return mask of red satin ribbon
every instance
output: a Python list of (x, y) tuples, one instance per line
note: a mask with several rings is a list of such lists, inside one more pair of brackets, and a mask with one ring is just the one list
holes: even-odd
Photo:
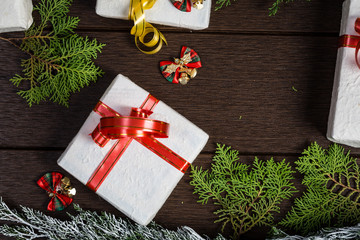
[(149, 94), (147, 98), (139, 108), (133, 108), (129, 116), (122, 116), (105, 104), (100, 101), (93, 110), (101, 116), (100, 122), (91, 135), (95, 143), (102, 147), (104, 147), (110, 139), (118, 139), (89, 179), (86, 185), (95, 192), (106, 178), (131, 142), (133, 140), (137, 141), (183, 173), (185, 172), (190, 165), (190, 163), (158, 141), (154, 138), (167, 138), (168, 134), (169, 124), (161, 121), (151, 119), (147, 118), (152, 114), (152, 109), (157, 105), (158, 101), (157, 99)]
[[(340, 35), (339, 43), (338, 47), (346, 47), (355, 48), (355, 60), (358, 67), (360, 68), (360, 63), (358, 59), (358, 54), (360, 47), (360, 36), (354, 35), (342, 35), (341, 37)], [(360, 34), (360, 18), (357, 18), (355, 22), (354, 28), (356, 32)]]

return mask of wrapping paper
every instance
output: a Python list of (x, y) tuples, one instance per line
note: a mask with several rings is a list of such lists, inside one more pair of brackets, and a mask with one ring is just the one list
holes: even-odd
[[(180, 171), (152, 152), (136, 141), (132, 141), (127, 149), (100, 187), (96, 193), (129, 217), (140, 224), (145, 225), (151, 221), (164, 203), (183, 175)], [(108, 152), (115, 141), (111, 140), (104, 148), (100, 148), (89, 135), (95, 128), (99, 122), (100, 116), (92, 111), (81, 129), (69, 145), (58, 161), (58, 164), (84, 184), (86, 184), (91, 175)], [(164, 103), (160, 101), (155, 108), (150, 118), (166, 122), (170, 124), (169, 138), (158, 138), (159, 141), (191, 163), (192, 163), (205, 145), (209, 136), (203, 131)], [(118, 75), (107, 90), (100, 100), (122, 115), (129, 115), (131, 108), (140, 106), (147, 96), (147, 92), (122, 75)]]
[[(158, 0), (155, 4), (151, 9), (145, 11), (145, 16), (146, 20), (150, 23), (179, 27), (197, 30), (205, 29), (209, 26), (211, 6), (211, 0), (204, 0), (204, 7), (200, 10), (192, 8), (192, 12), (182, 12), (173, 5), (170, 0)], [(96, 9), (97, 14), (104, 17), (121, 19), (128, 20), (128, 17), (130, 1), (128, 0), (97, 0)]]
[[(360, 147), (360, 70), (356, 64), (355, 57), (355, 48), (341, 47), (338, 51), (335, 74), (330, 112), (329, 116), (327, 138), (332, 141), (354, 147)], [(345, 34), (354, 35), (360, 35), (354, 30), (354, 25), (357, 18), (360, 17), (360, 0), (346, 0), (343, 4), (343, 10), (341, 24), (340, 36)]]
[(33, 22), (32, 14), (33, 6), (31, 0), (0, 0), (0, 33), (4, 32), (21, 31), (27, 30)]

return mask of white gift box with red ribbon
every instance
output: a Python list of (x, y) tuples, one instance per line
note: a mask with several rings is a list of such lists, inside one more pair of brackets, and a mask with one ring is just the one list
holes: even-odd
[[(356, 46), (343, 46), (347, 44), (341, 44), (338, 50), (334, 81), (332, 97), (328, 125), (327, 138), (332, 141), (354, 147), (360, 147), (360, 69), (357, 65), (355, 56)], [(348, 36), (350, 39), (353, 36), (360, 36), (360, 34), (356, 32), (354, 27), (355, 25), (356, 19), (360, 17), (360, 0), (346, 0), (343, 4), (343, 8), (340, 33), (340, 36)]]
[[(96, 193), (129, 217), (140, 224), (145, 225), (151, 221), (164, 203), (184, 174), (178, 169), (139, 142), (134, 140), (129, 145), (101, 184)], [(93, 110), (78, 133), (58, 160), (58, 164), (84, 184), (88, 184), (89, 180), (117, 141), (112, 139), (103, 147), (98, 146), (89, 134), (93, 132), (99, 123), (101, 116)], [(169, 124), (168, 138), (157, 138), (156, 140), (184, 159), (189, 163), (193, 162), (205, 145), (209, 136), (202, 130), (161, 101), (152, 109), (153, 113), (148, 118), (165, 122)], [(122, 75), (118, 75), (103, 95), (100, 101), (123, 116), (128, 116), (132, 108), (141, 106), (150, 94)]]
[(5, 32), (22, 31), (26, 30), (30, 27), (33, 22), (32, 14), (33, 6), (31, 0), (0, 0), (0, 33)]
[[(192, 8), (191, 12), (183, 12), (179, 10), (172, 4), (170, 0), (158, 0), (151, 9), (145, 11), (145, 18), (147, 22), (151, 23), (164, 25), (178, 27), (186, 28), (196, 30), (206, 29), (209, 25), (210, 20), (211, 4), (211, 0), (205, 0), (203, 4), (203, 8), (198, 10), (199, 9)], [(130, 0), (97, 0), (96, 9), (97, 14), (104, 17), (121, 19), (128, 20), (129, 16), (129, 12)]]

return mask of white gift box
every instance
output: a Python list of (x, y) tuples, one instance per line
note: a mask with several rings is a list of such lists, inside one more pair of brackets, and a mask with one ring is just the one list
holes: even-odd
[[(144, 225), (148, 224), (155, 216), (184, 174), (141, 144), (134, 140), (130, 144), (115, 166), (99, 188), (96, 193), (110, 203), (119, 210), (138, 223)], [(111, 140), (105, 147), (101, 148), (96, 144), (89, 135), (96, 127), (100, 120), (100, 116), (92, 111), (78, 133), (58, 160), (58, 164), (85, 185), (116, 140)], [(170, 123), (169, 138), (157, 138), (157, 140), (188, 161), (192, 163), (206, 144), (208, 137), (206, 133), (161, 101), (158, 102), (150, 118)], [(107, 90), (100, 100), (123, 116), (128, 116), (132, 107), (139, 107), (144, 101), (149, 93), (135, 84), (123, 75), (118, 75)]]
[[(191, 12), (183, 12), (179, 10), (173, 6), (170, 0), (158, 0), (151, 9), (145, 11), (145, 19), (150, 23), (179, 27), (197, 30), (205, 29), (209, 26), (211, 6), (211, 0), (205, 0), (204, 3), (203, 8), (199, 10), (194, 8), (192, 8)], [(130, 0), (97, 0), (96, 9), (96, 13), (101, 16), (111, 18), (123, 19), (128, 20)]]
[[(360, 70), (355, 61), (355, 48), (345, 47), (340, 47), (338, 50), (333, 89), (331, 105), (328, 124), (327, 138), (332, 141), (354, 147), (360, 147)], [(356, 19), (360, 17), (360, 0), (346, 0), (343, 4), (343, 10), (341, 24), (340, 36), (347, 34), (360, 36), (355, 30), (354, 27)]]
[(33, 22), (32, 14), (33, 6), (31, 0), (0, 0), (0, 33), (4, 32), (21, 31), (27, 30)]

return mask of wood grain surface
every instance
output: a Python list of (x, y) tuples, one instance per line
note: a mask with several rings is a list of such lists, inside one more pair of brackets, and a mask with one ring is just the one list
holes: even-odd
[[(200, 31), (191, 31), (186, 29), (158, 26), (167, 38), (168, 44), (157, 55), (147, 56), (138, 51), (129, 32), (131, 27), (130, 21), (103, 18), (95, 14), (95, 0), (75, 0), (70, 13), (81, 18), (78, 32), (107, 44), (95, 62), (107, 73), (95, 83), (72, 95), (69, 108), (46, 102), (29, 108), (24, 100), (16, 94), (17, 90), (8, 80), (15, 74), (20, 72), (20, 60), (24, 55), (6, 42), (0, 41), (0, 88), (2, 99), (0, 103), (0, 152), (1, 156), (0, 181), (0, 195), (12, 207), (23, 205), (45, 211), (47, 196), (34, 183), (43, 173), (51, 171), (63, 171), (55, 162), (78, 131), (92, 109), (116, 75), (120, 72), (183, 115), (210, 135), (210, 140), (194, 164), (209, 167), (217, 142), (227, 144), (240, 151), (242, 161), (250, 164), (255, 155), (267, 160), (271, 155), (280, 160), (285, 158), (292, 164), (310, 142), (316, 141), (321, 145), (326, 146), (331, 143), (326, 139), (327, 121), (330, 104), (337, 49), (338, 32), (340, 24), (342, 0), (328, 2), (299, 0), (283, 6), (275, 17), (268, 17), (268, 9), (272, 4), (273, 0), (238, 0), (229, 7), (215, 12), (212, 6), (210, 28)], [(215, 208), (211, 205), (196, 204), (197, 196), (192, 194), (189, 174), (187, 172), (154, 220), (158, 223), (173, 230), (182, 225), (188, 225), (200, 233), (213, 237), (220, 231), (220, 225), (213, 223), (215, 216), (211, 213)], [(180, 48), (184, 45), (191, 47), (199, 53), (204, 67), (198, 71), (198, 76), (185, 86), (170, 84), (162, 76), (158, 68), (159, 62), (179, 55)], [(119, 216), (124, 216), (109, 204), (73, 178), (74, 184), (78, 191), (75, 201), (86, 209), (112, 212)], [(257, 228), (246, 234), (245, 239), (263, 239), (267, 229), (261, 231)], [(283, 203), (281, 213), (274, 216), (277, 222), (290, 208), (292, 199)], [(301, 175), (296, 174), (295, 185), (302, 191)], [(49, 215), (66, 219), (65, 213), (49, 213)], [(360, 149), (346, 147), (355, 155), (360, 155)], [(21, 36), (20, 32), (0, 36)]]

